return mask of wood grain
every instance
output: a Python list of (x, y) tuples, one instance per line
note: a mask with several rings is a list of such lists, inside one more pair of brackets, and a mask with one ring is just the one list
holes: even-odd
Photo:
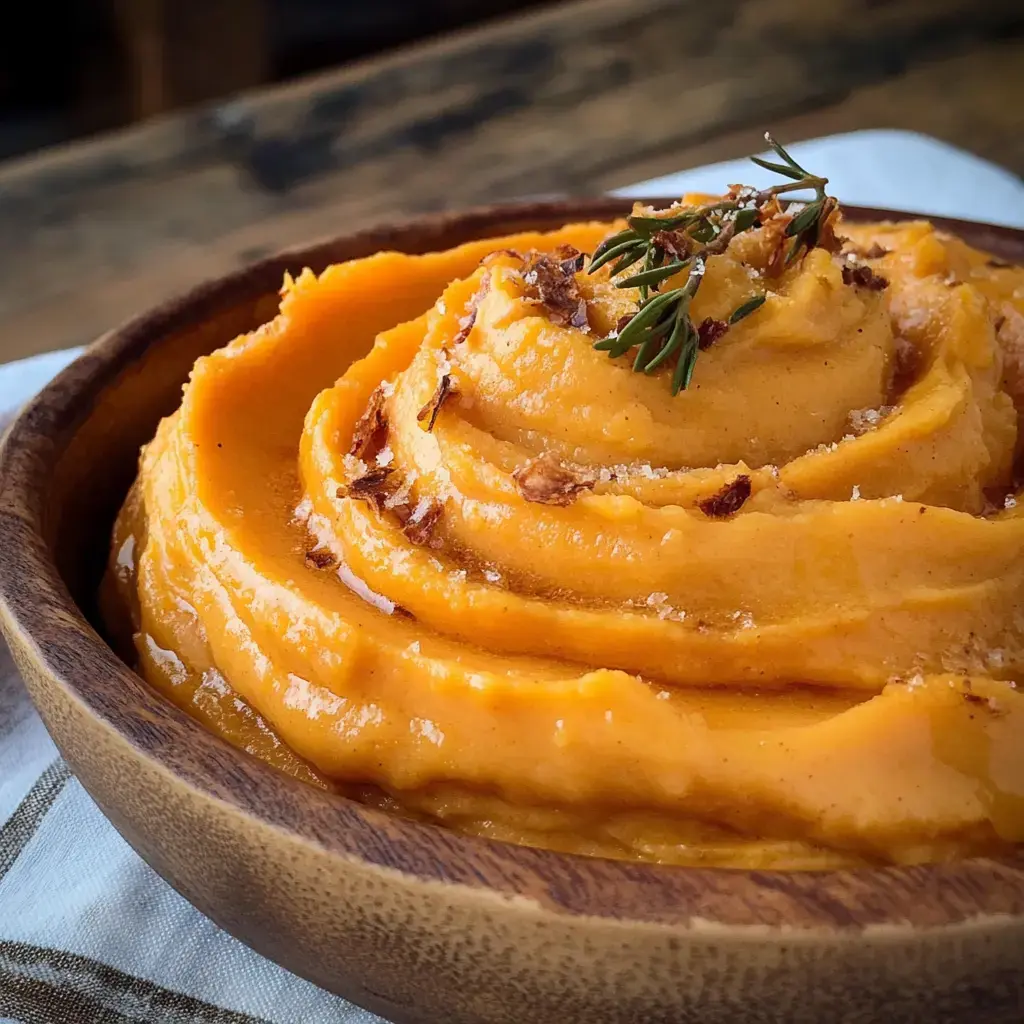
[(398, 215), (543, 193), (592, 194), (639, 178), (757, 149), (765, 124), (787, 140), (858, 127), (896, 126), (923, 129), (1024, 171), (1024, 106), (1012, 100), (1024, 93), (1024, 10), (1018, 0), (916, 0), (809, 2), (802, 0), (580, 0), (460, 33), (322, 76), (259, 92), (0, 167), (0, 359), (86, 342), (130, 315), (203, 280), (290, 244)]
[[(636, 1024), (820, 1023), (973, 1024), (981, 1020), (1017, 1024), (1024, 988), (1019, 955), (1024, 936), (1024, 856), (850, 872), (757, 872), (672, 868), (577, 857), (476, 839), (386, 814), (293, 780), (225, 744), (159, 695), (115, 657), (82, 614), (97, 584), (113, 515), (135, 470), (138, 443), (150, 437), (158, 417), (180, 400), (180, 385), (195, 357), (265, 318), (284, 269), (307, 263), (314, 268), (388, 248), (421, 253), (477, 237), (625, 213), (623, 199), (488, 210), (464, 217), (437, 217), (352, 235), (269, 260), (147, 314), (112, 335), (61, 375), (14, 425), (0, 456), (0, 620), (36, 706), (69, 765), (109, 818), (150, 864), (218, 924), (295, 973), (408, 1024)], [(1024, 258), (1024, 233), (949, 222), (950, 229), (1009, 260)], [(877, 211), (850, 211), (851, 217), (876, 217)]]

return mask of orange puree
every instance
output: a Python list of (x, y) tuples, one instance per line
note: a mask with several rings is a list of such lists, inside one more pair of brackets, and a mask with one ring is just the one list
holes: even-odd
[[(556, 318), (529, 287), (522, 254), (570, 244), (587, 253), (620, 225), (593, 224), (477, 242), (425, 257), (386, 253), (286, 280), (278, 317), (196, 363), (179, 410), (160, 424), (116, 528), (104, 598), (113, 629), (130, 622), (139, 668), (150, 683), (230, 741), (301, 779), (467, 832), (561, 850), (670, 863), (789, 868), (932, 860), (999, 850), (1024, 840), (1024, 704), (1014, 682), (1024, 669), (1024, 518), (1013, 488), (1024, 349), (1024, 270), (1005, 267), (923, 223), (840, 226), (855, 260), (889, 281), (882, 290), (843, 280), (844, 254), (813, 248), (776, 277), (765, 265), (766, 228), (745, 232), (710, 261), (692, 316), (719, 318), (762, 291), (768, 300), (701, 353), (689, 388), (673, 398), (668, 365), (647, 376), (592, 346), (636, 306), (636, 290), (614, 288), (606, 271), (575, 274), (590, 330)], [(523, 474), (538, 459), (583, 482), (557, 505), (527, 494)], [(743, 474), (751, 493), (730, 515), (710, 514), (708, 503)]]

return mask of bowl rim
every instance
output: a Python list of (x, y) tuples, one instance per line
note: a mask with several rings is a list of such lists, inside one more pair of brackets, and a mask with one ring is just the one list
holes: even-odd
[[(791, 928), (848, 932), (896, 924), (917, 928), (949, 928), (1009, 915), (1024, 917), (1024, 849), (1002, 858), (973, 858), (947, 863), (817, 871), (789, 871), (669, 866), (604, 859), (527, 847), (461, 834), (389, 814), (295, 780), (218, 738), (143, 682), (98, 635), (70, 595), (44, 538), (48, 473), (90, 413), (98, 395), (174, 331), (201, 323), (209, 314), (277, 291), (285, 269), (322, 265), (342, 248), (368, 252), (401, 247), (403, 236), (421, 239), (411, 252), (451, 246), (451, 239), (518, 230), (623, 215), (634, 200), (622, 196), (503, 204), (410, 218), (290, 248), (197, 287), (137, 316), (101, 337), (32, 399), (11, 424), (0, 451), (0, 618), (11, 646), (66, 698), (132, 745), (134, 755), (171, 773), (191, 794), (215, 799), (264, 826), (373, 868), (396, 870), (421, 882), (455, 884), (471, 895), (531, 896), (560, 913), (690, 929), (705, 924), (791, 933)], [(927, 220), (947, 230), (1024, 254), (1024, 230), (888, 210), (844, 206), (849, 220)], [(121, 700), (103, 700), (96, 687), (97, 669), (113, 680)], [(132, 729), (141, 714), (161, 729)]]

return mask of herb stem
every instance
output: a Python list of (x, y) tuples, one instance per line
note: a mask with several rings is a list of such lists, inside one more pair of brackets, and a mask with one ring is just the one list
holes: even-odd
[[(784, 261), (788, 265), (801, 250), (816, 247), (824, 236), (833, 237), (826, 225), (837, 204), (825, 191), (829, 179), (809, 173), (766, 131), (765, 139), (778, 161), (751, 156), (753, 163), (785, 178), (786, 182), (761, 190), (733, 185), (726, 197), (693, 207), (679, 207), (627, 217), (627, 227), (606, 239), (595, 249), (587, 271), (591, 274), (614, 261), (609, 273), (617, 288), (637, 288), (639, 298), (636, 312), (623, 326), (593, 346), (614, 360), (637, 348), (631, 369), (650, 374), (673, 358), (677, 359), (670, 383), (673, 396), (689, 386), (701, 346), (707, 347), (731, 326), (756, 312), (765, 301), (765, 294), (756, 295), (739, 305), (725, 321), (711, 321), (716, 331), (708, 338), (705, 325), (698, 331), (689, 310), (706, 272), (708, 257), (724, 253), (734, 236), (760, 224), (764, 205), (778, 196), (811, 191), (815, 196), (787, 222), (784, 237), (792, 239)], [(665, 281), (689, 269), (684, 284), (662, 294), (657, 291)], [(619, 275), (642, 261), (642, 270), (624, 278)]]

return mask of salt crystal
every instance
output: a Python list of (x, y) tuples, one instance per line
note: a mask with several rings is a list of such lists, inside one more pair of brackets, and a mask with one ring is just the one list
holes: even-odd
[(854, 485), (852, 489), (851, 498), (852, 501), (860, 500), (861, 494), (859, 485)]
[(368, 466), (362, 459), (350, 454), (346, 454), (343, 458), (343, 465), (347, 474), (350, 479), (358, 479), (368, 473)]
[(408, 650), (412, 653), (419, 654), (421, 651), (421, 646), (419, 640), (413, 642), (409, 645)]
[(860, 435), (875, 427), (893, 412), (896, 407), (885, 405), (877, 409), (860, 409), (851, 411), (848, 417), (849, 423), (855, 434)]
[(395, 391), (395, 386), (394, 382), (387, 380), (381, 382), (380, 387), (382, 395), (386, 398), (392, 397)]
[(391, 464), (394, 458), (393, 450), (388, 446), (386, 446), (378, 453), (375, 460), (377, 465), (381, 467), (385, 467)]
[(1017, 499), (1012, 495), (1007, 495), (1004, 501), (1004, 508), (1009, 509), (1015, 508), (1017, 505)]
[(646, 599), (646, 605), (656, 611), (659, 618), (663, 620), (674, 617), (684, 617), (686, 613), (677, 612), (669, 602), (668, 595), (662, 592), (656, 592), (649, 595)]
[(384, 506), (389, 509), (404, 505), (408, 502), (411, 492), (412, 481), (407, 479), (399, 489), (384, 499)]
[(668, 700), (671, 696), (669, 691), (661, 690), (656, 695), (656, 699), (663, 700)]
[(484, 577), (488, 582), (495, 583), (500, 583), (502, 579), (501, 574), (494, 570), (490, 569), (485, 569), (483, 572)]
[(418, 524), (432, 507), (433, 503), (431, 499), (426, 497), (421, 497), (417, 503), (410, 517), (409, 523)]

